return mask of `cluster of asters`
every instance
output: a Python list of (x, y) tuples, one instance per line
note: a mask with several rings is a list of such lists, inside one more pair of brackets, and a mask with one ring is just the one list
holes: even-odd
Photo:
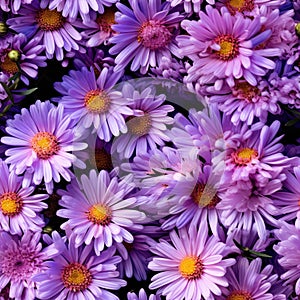
[(295, 0), (12, 0), (0, 0), (0, 300), (87, 300), (269, 300), (300, 299), (300, 147), (299, 143), (300, 97), (300, 2)]

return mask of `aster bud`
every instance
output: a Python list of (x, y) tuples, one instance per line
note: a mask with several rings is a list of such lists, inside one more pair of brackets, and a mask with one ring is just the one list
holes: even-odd
[(295, 26), (295, 31), (298, 36), (300, 36), (300, 23), (297, 23)]
[(5, 35), (7, 33), (8, 29), (7, 25), (2, 21), (0, 23), (0, 35)]
[(43, 232), (47, 234), (51, 234), (53, 231), (52, 227), (51, 227), (48, 225), (43, 228)]
[(20, 60), (21, 54), (18, 50), (13, 50), (9, 51), (7, 55), (8, 55), (8, 57), (11, 61), (16, 62)]

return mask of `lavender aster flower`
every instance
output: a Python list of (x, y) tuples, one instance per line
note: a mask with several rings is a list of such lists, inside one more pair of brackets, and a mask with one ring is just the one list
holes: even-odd
[(152, 282), (149, 287), (152, 289), (159, 289), (158, 292), (165, 296), (167, 300), (174, 299), (184, 299), (188, 300), (197, 299), (211, 299), (213, 297), (222, 295), (220, 287), (228, 287), (228, 280), (224, 277), (227, 268), (235, 263), (235, 259), (223, 259), (225, 244), (221, 243), (214, 237), (208, 237), (208, 231), (205, 221), (197, 228), (191, 225), (189, 229), (185, 228), (179, 230), (179, 236), (174, 230), (169, 234), (173, 245), (163, 239), (154, 247), (151, 250), (155, 255), (149, 265), (150, 270), (160, 272), (152, 277)]
[(193, 61), (193, 65), (188, 71), (187, 82), (198, 81), (200, 85), (207, 82), (215, 77), (215, 85), (216, 89), (220, 89), (224, 79), (232, 87), (234, 78), (239, 79), (242, 77), (254, 87), (257, 83), (256, 76), (260, 76), (265, 75), (268, 70), (275, 68), (275, 62), (265, 57), (280, 56), (280, 49), (276, 48), (259, 49), (259, 47), (271, 34), (271, 30), (260, 32), (261, 26), (259, 18), (247, 19), (240, 14), (233, 16), (223, 7), (220, 12), (210, 6), (206, 6), (206, 13), (200, 12), (200, 21), (195, 21), (183, 20), (182, 26), (190, 36), (178, 36), (177, 40), (181, 49), (181, 54), (190, 57)]
[(74, 21), (77, 17), (79, 13), (84, 22), (90, 22), (90, 13), (94, 11), (103, 14), (105, 7), (109, 7), (113, 4), (119, 0), (62, 0), (52, 0), (49, 5), (50, 10), (56, 9), (60, 12), (62, 12), (63, 17), (68, 17)]
[(298, 214), (295, 225), (282, 222), (281, 228), (275, 231), (275, 235), (279, 240), (278, 244), (274, 245), (274, 249), (281, 257), (278, 261), (281, 266), (287, 271), (281, 275), (281, 279), (285, 281), (284, 285), (291, 284), (289, 283), (295, 284), (294, 288), (297, 295), (300, 295), (300, 246), (300, 218), (299, 220), (300, 215)]
[(8, 167), (4, 161), (0, 160), (0, 174), (1, 178), (0, 183), (0, 228), (11, 233), (20, 235), (24, 232), (30, 229), (32, 231), (40, 231), (44, 225), (44, 222), (39, 214), (43, 209), (47, 208), (47, 204), (41, 201), (48, 198), (48, 195), (38, 194), (31, 195), (35, 190), (34, 186), (22, 187), (22, 182), (23, 178), (18, 176), (13, 172), (9, 172)]
[(127, 295), (127, 300), (161, 300), (160, 296), (151, 294), (149, 297), (147, 295), (144, 289), (140, 289), (140, 290), (137, 296), (134, 292), (129, 292)]
[(7, 23), (11, 29), (19, 33), (25, 34), (28, 39), (35, 39), (45, 46), (47, 59), (52, 59), (54, 55), (58, 61), (62, 61), (64, 57), (64, 50), (68, 52), (75, 50), (85, 51), (80, 48), (77, 42), (81, 40), (82, 38), (80, 34), (71, 23), (71, 21), (63, 17), (61, 12), (55, 10), (51, 10), (47, 7), (48, 1), (42, 2), (35, 0), (29, 5), (25, 5), (19, 10), (18, 15), (8, 20)]
[(244, 300), (258, 300), (275, 299), (274, 296), (270, 293), (270, 289), (274, 283), (276, 283), (278, 275), (276, 274), (272, 274), (273, 267), (270, 265), (265, 266), (261, 271), (262, 265), (262, 261), (260, 258), (256, 258), (250, 264), (246, 258), (240, 258), (237, 263), (233, 266), (227, 269), (226, 277), (228, 280), (229, 286), (223, 289), (223, 294), (220, 298), (220, 300), (235, 300), (239, 299)]
[[(10, 37), (6, 39), (6, 46), (0, 49), (0, 70), (10, 77), (16, 74), (17, 72), (22, 71), (21, 78), (24, 83), (28, 85), (29, 81), (25, 75), (32, 78), (36, 78), (38, 71), (38, 67), (46, 67), (46, 57), (40, 54), (44, 50), (44, 46), (38, 44), (39, 41), (35, 38), (28, 40), (24, 34), (17, 34)], [(19, 65), (18, 67), (17, 62)]]
[(0, 234), (0, 291), (2, 291), (8, 286), (10, 299), (21, 300), (25, 299), (28, 300), (32, 300), (36, 299), (36, 287), (32, 277), (36, 274), (40, 273), (44, 268), (43, 265), (43, 261), (50, 257), (50, 253), (46, 249), (42, 250), (42, 245), (40, 242), (40, 233), (32, 233), (27, 230), (22, 237), (9, 235), (8, 233), (2, 232)]
[(116, 25), (111, 26), (118, 34), (110, 39), (110, 43), (117, 44), (110, 49), (110, 54), (117, 55), (115, 71), (122, 70), (132, 61), (130, 70), (135, 71), (140, 70), (142, 74), (145, 74), (150, 66), (155, 67), (160, 65), (163, 56), (171, 58), (171, 53), (179, 57), (179, 50), (175, 39), (180, 22), (184, 18), (177, 12), (171, 12), (169, 3), (161, 4), (161, 0), (150, 1), (144, 0), (140, 1), (136, 0), (130, 0), (129, 3), (132, 9), (128, 8), (124, 4), (118, 3), (116, 5), (120, 12), (116, 13)]
[(29, 109), (22, 108), (21, 114), (15, 116), (14, 120), (7, 120), (6, 132), (11, 136), (2, 137), (1, 142), (12, 147), (4, 153), (8, 156), (6, 162), (11, 164), (9, 168), (19, 174), (26, 172), (26, 176), (32, 177), (33, 183), (37, 185), (44, 181), (48, 192), (51, 193), (53, 186), (53, 181), (59, 182), (61, 175), (66, 181), (71, 181), (71, 172), (68, 170), (74, 163), (82, 166), (74, 154), (69, 152), (85, 149), (87, 145), (76, 141), (74, 130), (74, 125), (71, 125), (71, 119), (67, 116), (63, 116), (64, 110), (62, 105), (56, 107), (48, 101), (42, 102), (38, 100), (35, 104), (31, 105)]
[(112, 68), (103, 68), (97, 80), (94, 71), (83, 67), (80, 71), (70, 71), (70, 75), (64, 75), (62, 83), (55, 83), (55, 89), (63, 95), (59, 102), (64, 105), (66, 113), (73, 119), (77, 120), (85, 128), (89, 128), (92, 124), (96, 130), (99, 138), (108, 142), (112, 136), (118, 136), (120, 132), (125, 133), (127, 129), (124, 116), (132, 115), (133, 111), (128, 105), (130, 102), (124, 98), (120, 92), (112, 89), (122, 75), (122, 71), (114, 74)]
[(76, 300), (87, 299), (100, 299), (119, 300), (119, 298), (105, 289), (117, 290), (126, 285), (126, 281), (117, 278), (119, 274), (116, 270), (116, 264), (122, 259), (118, 256), (114, 256), (115, 251), (115, 247), (111, 247), (103, 252), (98, 256), (96, 256), (91, 245), (87, 246), (75, 247), (74, 239), (70, 238), (68, 245), (64, 245), (59, 255), (53, 257), (53, 261), (48, 261), (43, 264), (47, 271), (34, 276), (34, 280), (38, 283), (38, 288), (37, 297), (42, 300), (51, 299), (72, 299)]
[(148, 148), (153, 149), (157, 148), (157, 145), (163, 146), (165, 141), (169, 141), (170, 139), (166, 134), (167, 126), (165, 126), (173, 123), (173, 119), (166, 115), (175, 109), (170, 105), (162, 105), (166, 98), (164, 94), (156, 96), (152, 88), (146, 88), (141, 93), (136, 90), (133, 85), (126, 83), (122, 89), (122, 93), (123, 97), (131, 101), (130, 108), (135, 111), (135, 116), (130, 116), (126, 123), (128, 128), (128, 133), (121, 135), (114, 142), (112, 146), (112, 152), (116, 149), (118, 153), (122, 154), (125, 158), (129, 158), (134, 152), (138, 155), (146, 152)]
[(97, 177), (96, 170), (91, 170), (89, 177), (82, 174), (81, 181), (83, 193), (77, 184), (73, 183), (67, 187), (67, 191), (60, 191), (62, 197), (58, 204), (65, 208), (58, 210), (57, 215), (69, 220), (62, 225), (63, 230), (70, 227), (75, 237), (75, 244), (78, 246), (84, 243), (87, 245), (92, 244), (97, 255), (103, 250), (104, 246), (110, 247), (114, 241), (132, 243), (133, 239), (130, 229), (138, 229), (142, 227), (139, 224), (145, 217), (144, 213), (134, 209), (137, 199), (128, 195), (134, 187), (130, 180), (131, 175), (118, 182), (117, 177), (110, 178), (109, 173), (103, 169)]
[(274, 194), (274, 203), (276, 207), (280, 210), (280, 214), (282, 215), (281, 220), (290, 221), (296, 218), (297, 214), (300, 210), (299, 204), (300, 198), (300, 167), (298, 166), (293, 168), (293, 171), (287, 172), (287, 179), (283, 183), (283, 189)]

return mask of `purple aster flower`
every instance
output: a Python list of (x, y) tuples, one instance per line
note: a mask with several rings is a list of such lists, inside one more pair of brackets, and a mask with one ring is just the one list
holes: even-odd
[(300, 210), (299, 203), (300, 205), (300, 167), (298, 166), (293, 168), (293, 171), (287, 172), (287, 179), (283, 183), (283, 189), (278, 192), (274, 194), (274, 205), (279, 209), (281, 216), (282, 214), (281, 220), (290, 221), (296, 218), (297, 214)]
[(42, 249), (42, 245), (40, 242), (40, 233), (31, 233), (30, 231), (26, 231), (22, 237), (18, 236), (13, 236), (5, 232), (0, 232), (0, 291), (4, 291), (6, 287), (8, 287), (10, 299), (23, 300), (21, 299), (32, 300), (36, 299), (36, 286), (32, 278), (36, 274), (40, 273), (44, 269), (43, 265), (43, 261), (49, 258), (51, 255), (48, 248)]
[(65, 112), (73, 119), (79, 121), (79, 125), (85, 128), (89, 128), (92, 124), (96, 130), (99, 138), (107, 142), (114, 136), (118, 136), (120, 132), (125, 133), (127, 129), (124, 116), (133, 115), (133, 110), (129, 107), (130, 101), (124, 98), (121, 92), (114, 90), (113, 88), (122, 75), (122, 72), (114, 73), (112, 68), (103, 68), (97, 80), (95, 77), (95, 73), (92, 69), (82, 68), (81, 71), (70, 71), (69, 75), (63, 76), (63, 82), (59, 83), (55, 83), (55, 89), (64, 96), (58, 100), (65, 108)]
[(262, 270), (262, 261), (259, 257), (249, 263), (246, 258), (240, 258), (235, 265), (227, 269), (227, 272), (225, 276), (228, 281), (229, 286), (223, 289), (222, 287), (223, 295), (218, 299), (223, 300), (235, 300), (239, 299), (248, 300), (258, 300), (275, 299), (274, 296), (270, 293), (270, 289), (274, 283), (276, 283), (278, 275), (276, 274), (272, 274), (273, 267), (271, 265), (267, 265)]
[(257, 84), (256, 76), (261, 76), (266, 74), (268, 70), (275, 68), (275, 62), (265, 57), (280, 56), (280, 49), (274, 48), (260, 49), (259, 46), (268, 39), (271, 34), (271, 30), (260, 32), (261, 29), (260, 18), (249, 19), (244, 17), (240, 14), (233, 16), (228, 12), (226, 8), (222, 8), (220, 12), (210, 6), (206, 6), (206, 13), (202, 12), (199, 13), (200, 21), (195, 21), (183, 20), (182, 27), (188, 32), (189, 36), (183, 35), (177, 38), (181, 51), (180, 53), (192, 59), (194, 64), (188, 71), (187, 82), (191, 82), (198, 81), (200, 85), (206, 83), (215, 78), (215, 85), (216, 89), (220, 89), (225, 79), (231, 87), (235, 79), (243, 78), (253, 86)]
[(154, 295), (152, 294), (148, 297), (144, 289), (140, 289), (140, 290), (137, 296), (134, 292), (129, 292), (127, 295), (127, 300), (161, 300), (161, 297), (157, 295)]
[(237, 0), (239, 1), (233, 0), (221, 0), (217, 1), (216, 6), (220, 10), (224, 5), (232, 15), (239, 13), (249, 17), (259, 15), (259, 9), (263, 6), (264, 10), (268, 7), (269, 7), (274, 10), (286, 2), (286, 0), (276, 0), (272, 1), (266, 0)]
[(51, 193), (53, 186), (53, 181), (59, 182), (61, 175), (66, 181), (71, 181), (71, 171), (68, 169), (74, 164), (82, 166), (81, 162), (77, 160), (76, 156), (70, 152), (84, 149), (88, 146), (83, 143), (77, 142), (78, 137), (75, 137), (74, 127), (71, 123), (71, 119), (67, 116), (64, 116), (64, 109), (62, 105), (56, 107), (48, 101), (42, 102), (38, 100), (35, 104), (31, 105), (29, 109), (22, 108), (21, 114), (15, 115), (14, 119), (7, 121), (6, 131), (10, 136), (2, 137), (1, 142), (11, 146), (5, 153), (7, 157), (6, 162), (11, 164), (9, 169), (15, 171), (18, 175), (26, 172), (26, 177), (32, 177), (33, 183), (37, 185), (44, 181), (48, 192)]
[(46, 57), (40, 54), (44, 50), (44, 46), (38, 44), (39, 41), (35, 38), (33, 38), (28, 41), (24, 34), (17, 34), (10, 37), (6, 39), (6, 46), (0, 49), (0, 71), (7, 75), (11, 77), (18, 72), (22, 71), (21, 78), (24, 83), (28, 85), (29, 81), (26, 76), (33, 78), (37, 76), (39, 67), (46, 67)]
[(94, 11), (102, 14), (104, 13), (105, 7), (110, 7), (119, 0), (62, 0), (52, 0), (49, 5), (50, 10), (56, 9), (60, 12), (62, 12), (63, 17), (69, 17), (73, 22), (77, 17), (79, 13), (84, 22), (90, 22), (90, 13)]
[(86, 47), (94, 47), (98, 46), (102, 44), (107, 45), (110, 37), (111, 37), (116, 33), (112, 29), (112, 25), (115, 24), (115, 14), (116, 10), (112, 8), (106, 8), (104, 12), (100, 15), (95, 13), (91, 13), (91, 18), (88, 22), (80, 23), (79, 22), (78, 27), (84, 29), (81, 33), (84, 40), (86, 40)]
[(169, 3), (162, 4), (161, 0), (151, 1), (144, 0), (140, 1), (136, 0), (129, 0), (132, 10), (123, 4), (117, 2), (116, 6), (121, 11), (116, 13), (116, 25), (112, 25), (112, 29), (117, 32), (116, 36), (111, 38), (110, 43), (117, 44), (110, 49), (110, 54), (117, 55), (115, 71), (122, 70), (132, 61), (130, 70), (135, 71), (139, 70), (142, 74), (146, 73), (150, 66), (155, 67), (160, 65), (163, 55), (171, 59), (171, 53), (179, 57), (179, 50), (175, 38), (178, 32), (179, 22), (184, 18), (177, 12), (171, 12)]
[(22, 187), (23, 178), (18, 176), (13, 172), (9, 172), (8, 167), (4, 161), (0, 160), (0, 172), (1, 176), (0, 185), (0, 228), (13, 234), (21, 235), (26, 231), (30, 229), (32, 231), (41, 231), (42, 227), (44, 227), (44, 222), (39, 214), (43, 209), (47, 208), (47, 204), (41, 201), (48, 198), (48, 194), (36, 194), (32, 195), (35, 189), (33, 186)]
[(50, 10), (48, 6), (48, 0), (42, 2), (35, 0), (31, 4), (22, 6), (17, 15), (7, 21), (9, 28), (19, 33), (25, 34), (28, 39), (35, 39), (45, 46), (46, 55), (48, 59), (52, 59), (54, 55), (58, 61), (62, 61), (65, 55), (63, 51), (69, 52), (76, 50), (84, 51), (85, 50), (79, 47), (78, 42), (82, 39), (81, 35), (74, 27), (69, 19), (63, 17), (62, 13), (56, 10)]
[(185, 12), (190, 13), (194, 13), (192, 12), (199, 13), (201, 9), (201, 5), (203, 2), (207, 2), (207, 3), (212, 5), (216, 3), (215, 2), (214, 0), (205, 0), (207, 1), (199, 0), (192, 0), (194, 1), (188, 0), (168, 0), (166, 1), (171, 2), (171, 6), (174, 7), (178, 5), (183, 4)]
[(294, 289), (297, 295), (300, 295), (300, 233), (300, 223), (299, 214), (298, 214), (295, 225), (284, 222), (280, 223), (282, 224), (281, 228), (274, 231), (276, 236), (279, 240), (278, 244), (274, 245), (274, 250), (282, 257), (278, 259), (279, 264), (287, 271), (281, 275), (281, 279), (285, 281), (284, 285), (294, 284)]
[(67, 191), (60, 190), (61, 199), (59, 202), (63, 209), (58, 210), (57, 215), (69, 220), (62, 225), (62, 229), (70, 228), (76, 238), (74, 243), (78, 246), (84, 243), (87, 245), (92, 244), (97, 255), (103, 250), (104, 246), (110, 247), (113, 241), (131, 243), (133, 242), (133, 237), (129, 230), (143, 228), (138, 223), (144, 220), (145, 215), (134, 207), (137, 199), (128, 195), (134, 189), (134, 184), (131, 182), (130, 175), (119, 181), (115, 175), (112, 179), (108, 172), (102, 169), (98, 176), (95, 170), (91, 170), (89, 176), (83, 175), (81, 178), (82, 192), (76, 181), (67, 186)]
[(0, 0), (0, 7), (3, 11), (8, 12), (11, 10), (13, 14), (17, 14), (21, 6), (21, 5), (26, 4), (32, 4), (30, 3), (34, 0)]
[(208, 87), (207, 91), (213, 96), (209, 96), (209, 103), (217, 103), (220, 110), (231, 117), (231, 121), (236, 125), (241, 121), (250, 125), (254, 122), (254, 118), (257, 117), (262, 122), (267, 122), (268, 112), (275, 114), (279, 114), (281, 111), (279, 104), (278, 97), (273, 97), (274, 92), (272, 90), (268, 81), (258, 77), (257, 80), (257, 86), (253, 86), (244, 80), (235, 80), (235, 83), (233, 87), (229, 87), (226, 83), (219, 92), (213, 87)]
[(128, 243), (124, 242), (115, 244), (118, 252), (122, 258), (122, 261), (118, 265), (118, 269), (120, 273), (120, 277), (123, 278), (125, 277), (130, 278), (134, 277), (138, 281), (147, 280), (147, 273), (148, 269), (147, 267), (151, 254), (148, 248), (155, 244), (154, 240), (148, 236), (142, 234), (137, 232), (134, 233), (132, 233), (134, 239), (132, 243)]
[[(100, 299), (119, 300), (119, 298), (107, 290), (117, 290), (126, 285), (126, 281), (118, 278), (119, 272), (116, 271), (116, 265), (122, 259), (118, 256), (114, 256), (115, 250), (113, 246), (96, 256), (91, 245), (87, 246), (76, 247), (73, 239), (71, 238), (68, 243), (61, 246), (59, 255), (54, 256), (52, 261), (46, 261), (43, 265), (46, 270), (32, 278), (37, 282), (38, 286), (37, 297), (42, 300), (51, 299), (71, 299), (75, 300), (88, 299)], [(62, 244), (62, 238), (60, 244)]]
[(179, 235), (174, 231), (170, 232), (170, 237), (172, 244), (164, 240), (160, 240), (151, 250), (154, 254), (153, 260), (149, 264), (149, 268), (154, 271), (159, 272), (152, 277), (152, 283), (149, 285), (150, 289), (159, 289), (158, 292), (165, 296), (167, 300), (174, 299), (184, 299), (188, 300), (197, 299), (212, 299), (213, 297), (222, 295), (220, 287), (228, 287), (228, 282), (224, 275), (227, 268), (235, 263), (235, 259), (223, 259), (225, 244), (219, 242), (217, 238), (208, 236), (208, 229), (206, 223), (202, 222), (198, 227), (192, 225), (188, 228), (183, 228), (179, 230)]
[(135, 112), (135, 115), (128, 118), (126, 124), (128, 129), (128, 133), (121, 135), (114, 142), (112, 146), (112, 150), (122, 154), (125, 158), (129, 158), (135, 151), (137, 155), (147, 152), (147, 148), (156, 149), (158, 145), (163, 146), (165, 142), (171, 139), (166, 135), (167, 125), (173, 124), (173, 119), (167, 115), (175, 109), (170, 105), (162, 105), (167, 97), (164, 94), (156, 95), (152, 88), (147, 88), (140, 92), (135, 90), (134, 86), (126, 82), (122, 89), (122, 93), (123, 97), (130, 101), (129, 107)]

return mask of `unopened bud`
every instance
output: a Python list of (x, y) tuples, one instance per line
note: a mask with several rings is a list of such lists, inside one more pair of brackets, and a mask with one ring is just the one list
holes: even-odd
[(300, 36), (300, 23), (297, 23), (295, 26), (295, 31), (298, 36)]
[(20, 60), (21, 54), (18, 50), (13, 50), (9, 51), (7, 55), (8, 55), (8, 57), (11, 61), (16, 62)]
[(3, 35), (7, 33), (8, 32), (8, 28), (6, 24), (2, 21), (0, 23), (0, 35)]

